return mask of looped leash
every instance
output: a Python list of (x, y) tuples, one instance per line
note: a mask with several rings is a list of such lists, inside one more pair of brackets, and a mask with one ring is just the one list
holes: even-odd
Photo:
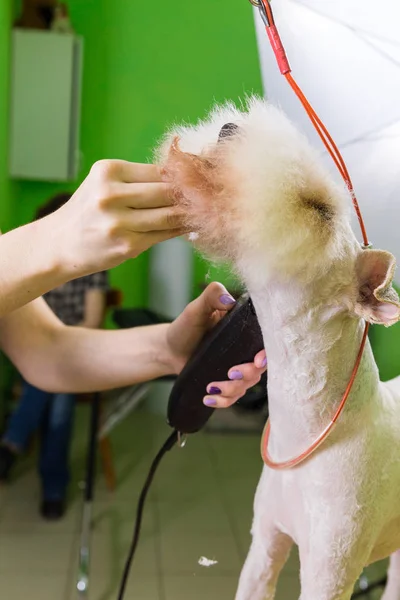
[[(296, 82), (291, 73), (290, 65), (281, 39), (275, 23), (269, 0), (248, 0), (252, 5), (258, 8), (280, 71), (287, 81), (303, 106), (314, 127), (334, 162), (346, 185), (350, 194), (360, 227), (363, 240), (361, 247), (366, 250), (372, 247), (368, 239), (364, 223), (351, 179), (344, 160), (337, 146), (323, 123)], [(270, 420), (267, 421), (262, 438), (261, 451), (264, 462), (268, 467), (278, 470), (287, 469), (296, 466), (311, 456), (330, 434), (344, 409), (358, 371), (365, 346), (369, 327), (369, 323), (366, 322), (362, 340), (349, 382), (336, 412), (328, 425), (309, 448), (296, 457), (282, 462), (273, 461), (269, 454), (268, 445), (271, 429)]]

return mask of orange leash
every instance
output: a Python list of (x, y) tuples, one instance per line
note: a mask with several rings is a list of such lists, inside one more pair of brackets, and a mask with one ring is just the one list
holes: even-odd
[[(337, 146), (323, 123), (296, 82), (291, 74), (291, 70), (287, 56), (275, 23), (269, 0), (248, 0), (258, 8), (274, 53), (281, 73), (286, 79), (303, 106), (312, 123), (340, 173), (349, 191), (359, 223), (363, 240), (362, 248), (366, 249), (371, 247), (367, 235), (364, 223), (351, 179), (344, 160)], [(279, 470), (291, 468), (296, 466), (311, 456), (330, 434), (344, 409), (359, 368), (367, 338), (369, 323), (366, 323), (360, 347), (349, 382), (336, 412), (328, 425), (313, 443), (303, 452), (294, 458), (281, 462), (276, 462), (270, 457), (268, 449), (271, 427), (269, 419), (266, 424), (261, 443), (261, 452), (265, 464), (272, 469)]]

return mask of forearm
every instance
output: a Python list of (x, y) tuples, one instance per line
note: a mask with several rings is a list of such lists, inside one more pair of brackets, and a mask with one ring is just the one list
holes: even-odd
[(159, 377), (179, 370), (168, 344), (167, 339), (168, 324), (111, 331), (97, 330), (63, 325), (41, 298), (16, 311), (12, 312), (0, 320), (0, 346), (13, 362), (24, 378), (37, 387), (53, 392), (84, 392), (116, 388)]
[(53, 238), (54, 233), (48, 223), (46, 219), (31, 223), (0, 236), (0, 318), (70, 279), (73, 275), (66, 272), (62, 265), (60, 264), (54, 251), (55, 244)]
[(172, 373), (174, 369), (168, 350), (166, 336), (168, 324), (113, 331), (95, 330), (76, 327), (62, 327), (54, 334), (49, 346), (43, 353), (47, 358), (39, 363), (36, 358), (36, 367), (33, 376), (41, 386), (51, 391), (68, 392), (72, 393), (98, 391), (126, 386), (160, 377)]
[(189, 304), (180, 316), (171, 323), (111, 331), (97, 330), (64, 326), (41, 298), (16, 311), (11, 312), (0, 320), (0, 345), (24, 377), (35, 386), (54, 392), (86, 392), (116, 388), (180, 372), (206, 332), (226, 314), (228, 304), (232, 306), (234, 302), (220, 284), (214, 283), (198, 298)]
[(102, 325), (102, 320), (97, 321), (99, 322), (94, 322), (87, 319), (84, 319), (78, 323), (74, 326), (79, 327), (80, 327), (88, 329), (100, 329)]

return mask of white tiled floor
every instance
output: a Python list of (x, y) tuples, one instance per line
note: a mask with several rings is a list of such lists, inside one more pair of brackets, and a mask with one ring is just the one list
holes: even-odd
[[(261, 469), (258, 435), (223, 435), (200, 433), (190, 437), (184, 450), (176, 448), (165, 457), (156, 478), (146, 507), (141, 539), (127, 590), (126, 600), (233, 600), (239, 573), (249, 545), (253, 495)], [(83, 479), (88, 407), (81, 407), (78, 412), (72, 457), (73, 476), (68, 513), (63, 520), (55, 524), (43, 522), (37, 513), (39, 494), (33, 456), (27, 459), (18, 467), (14, 483), (0, 489), (0, 582), (1, 598), (12, 600), (77, 600), (75, 591), (82, 501), (79, 481)], [(137, 499), (153, 456), (170, 431), (161, 418), (139, 410), (129, 417), (111, 434), (119, 487), (112, 495), (106, 490), (103, 477), (99, 472), (93, 511), (92, 552), (89, 600), (116, 600), (119, 581), (132, 533)], [(277, 600), (297, 600), (299, 596), (298, 559), (294, 551), (279, 581)], [(217, 560), (217, 565), (207, 568), (199, 566), (198, 561), (201, 556)], [(374, 577), (382, 574), (384, 566), (372, 566)], [(368, 599), (378, 600), (379, 593)]]

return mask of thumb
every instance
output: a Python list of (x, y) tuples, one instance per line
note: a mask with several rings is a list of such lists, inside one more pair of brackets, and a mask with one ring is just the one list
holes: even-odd
[(203, 328), (214, 325), (223, 317), (226, 312), (232, 309), (236, 302), (226, 289), (221, 283), (213, 282), (204, 290), (202, 294), (191, 303), (186, 309), (188, 318), (190, 318), (192, 326), (197, 326)]
[(186, 307), (181, 316), (185, 319), (190, 327), (200, 329), (202, 333), (214, 326), (225, 315), (227, 311), (234, 307), (236, 301), (222, 284), (214, 282), (207, 286), (203, 293)]

